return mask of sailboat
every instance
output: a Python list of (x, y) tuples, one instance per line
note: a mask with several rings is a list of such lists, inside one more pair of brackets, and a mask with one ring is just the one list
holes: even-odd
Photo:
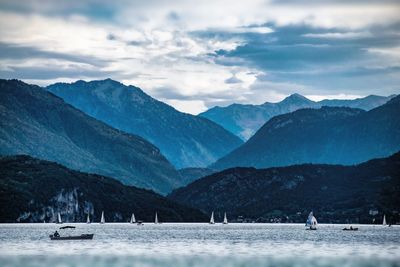
[(313, 215), (313, 212), (311, 211), (306, 222), (305, 227), (306, 225), (306, 230), (317, 230), (317, 224), (318, 224), (316, 219)]
[(104, 211), (102, 211), (100, 224), (104, 224), (105, 222)]
[(87, 217), (87, 219), (86, 223), (88, 224), (92, 223), (90, 221), (90, 216), (88, 212)]
[(158, 224), (159, 224), (157, 213), (156, 211), (155, 216), (155, 222), (153, 223)]
[(225, 211), (224, 216), (223, 224), (228, 224), (227, 215), (226, 217), (226, 213)]
[(132, 213), (130, 221), (131, 225), (132, 224), (136, 223), (136, 221), (134, 213)]
[(214, 211), (212, 211), (211, 218), (210, 217), (210, 222), (208, 223), (213, 224), (215, 223), (214, 220)]
[(386, 219), (385, 215), (383, 216), (383, 220), (382, 224), (383, 226), (387, 226)]
[(57, 218), (57, 222), (55, 223), (59, 224), (62, 224), (62, 221), (60, 213), (58, 212)]

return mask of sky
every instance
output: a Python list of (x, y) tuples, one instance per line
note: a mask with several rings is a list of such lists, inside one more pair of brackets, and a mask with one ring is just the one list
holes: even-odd
[(148, 0), (144, 1), (112, 0), (63, 1), (51, 0), (0, 0), (0, 78), (9, 79), (14, 78), (43, 86), (58, 82), (72, 82), (78, 80), (95, 80), (111, 78), (129, 85), (138, 86), (150, 95), (173, 106), (180, 111), (196, 114), (214, 106), (226, 106), (233, 103), (256, 104), (267, 102), (276, 102), (293, 93), (299, 93), (312, 99), (337, 98), (343, 99), (361, 97), (372, 94), (383, 95), (399, 94), (400, 87), (400, 1), (342, 0), (331, 1), (301, 0), (257, 0), (235, 1), (228, 0), (186, 1)]

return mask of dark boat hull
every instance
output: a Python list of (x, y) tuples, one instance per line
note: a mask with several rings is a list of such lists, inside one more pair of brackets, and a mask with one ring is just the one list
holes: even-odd
[(358, 228), (354, 228), (350, 229), (348, 228), (344, 228), (343, 231), (358, 231)]
[(75, 236), (64, 236), (56, 237), (52, 235), (49, 236), (51, 240), (89, 240), (93, 239), (94, 234), (81, 234), (83, 235)]

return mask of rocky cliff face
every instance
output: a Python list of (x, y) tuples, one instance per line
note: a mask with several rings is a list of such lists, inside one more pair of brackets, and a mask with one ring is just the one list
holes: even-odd
[(79, 81), (71, 84), (59, 83), (50, 86), (46, 89), (61, 97), (68, 103), (83, 111), (93, 117), (123, 131), (141, 136), (157, 146), (167, 158), (171, 162), (178, 168), (193, 167), (204, 167), (238, 147), (242, 143), (240, 139), (217, 124), (207, 119), (180, 112), (170, 106), (151, 97), (135, 86), (127, 86), (112, 80), (108, 80), (87, 82)]
[(156, 210), (161, 221), (165, 222), (170, 221), (176, 222), (187, 221), (204, 221), (208, 219), (201, 212), (175, 203), (153, 192), (131, 186), (126, 186), (114, 179), (98, 175), (74, 171), (55, 163), (41, 160), (26, 156), (12, 156), (0, 158), (0, 203), (0, 222), (55, 222), (60, 212), (63, 222), (85, 222), (88, 213), (92, 221), (99, 222), (103, 210), (107, 222), (128, 222), (133, 211), (138, 220), (153, 221)]

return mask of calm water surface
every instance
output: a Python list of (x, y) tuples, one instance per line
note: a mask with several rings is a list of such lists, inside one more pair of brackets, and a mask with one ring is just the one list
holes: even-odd
[(297, 224), (231, 224), (227, 225), (189, 224), (146, 224), (142, 226), (112, 223), (102, 225), (94, 224), (70, 224), (78, 227), (76, 230), (66, 230), (77, 233), (95, 233), (94, 239), (83, 241), (51, 241), (48, 236), (60, 226), (53, 224), (0, 224), (0, 266), (77, 266), (142, 266), (146, 267), (163, 266), (179, 267), (184, 266), (208, 267), (221, 266), (269, 266), (400, 266), (400, 226), (385, 227), (379, 226), (353, 225), (360, 228), (357, 232), (342, 231), (343, 225), (320, 225), (318, 231), (305, 231), (303, 225)]

